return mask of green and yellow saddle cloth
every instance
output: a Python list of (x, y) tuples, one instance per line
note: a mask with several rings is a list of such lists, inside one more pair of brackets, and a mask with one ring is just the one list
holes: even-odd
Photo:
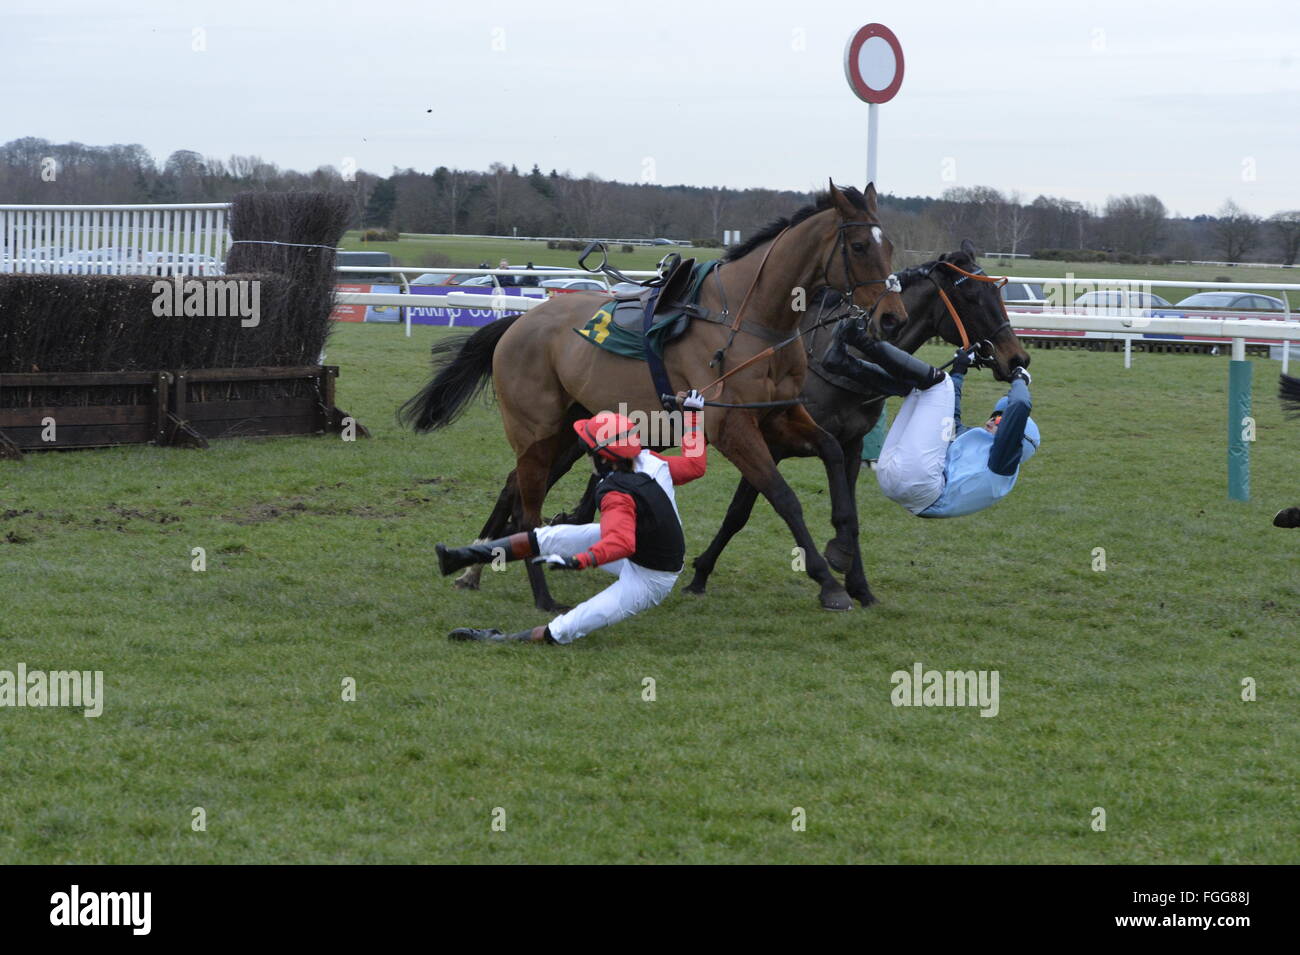
[[(639, 360), (646, 360), (646, 345), (662, 358), (664, 346), (685, 331), (691, 319), (687, 307), (697, 304), (704, 283), (710, 273), (721, 264), (720, 260), (695, 264), (691, 269), (690, 281), (676, 301), (657, 309), (654, 300), (648, 302), (644, 292), (632, 298), (614, 299), (604, 304), (582, 327), (574, 331), (598, 347), (617, 355)], [(645, 327), (645, 315), (647, 307), (655, 313), (648, 332)]]

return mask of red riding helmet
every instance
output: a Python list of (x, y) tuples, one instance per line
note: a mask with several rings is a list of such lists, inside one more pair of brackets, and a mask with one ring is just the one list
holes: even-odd
[(574, 422), (574, 430), (589, 452), (611, 461), (635, 459), (642, 449), (635, 427), (626, 417), (609, 411), (603, 411), (590, 418)]

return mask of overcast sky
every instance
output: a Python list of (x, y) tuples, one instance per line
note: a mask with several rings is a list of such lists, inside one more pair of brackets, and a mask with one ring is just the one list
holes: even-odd
[(897, 98), (881, 107), (880, 185), (893, 193), (937, 195), (951, 185), (987, 185), (1031, 199), (1040, 192), (1100, 204), (1111, 194), (1152, 192), (1176, 214), (1213, 213), (1227, 197), (1259, 215), (1300, 206), (1300, 2), (1221, 2), (1135, 0), (851, 3), (838, 0), (669, 0), (566, 2), (493, 0), (388, 0), (370, 3), (225, 0), (218, 2), (0, 0), (0, 141), (26, 136), (91, 144), (141, 143), (160, 160), (184, 147), (211, 157), (253, 153), (289, 169), (346, 163), (384, 175), (397, 167), (485, 169), (493, 160), (627, 181), (804, 189), (865, 181), (867, 107), (850, 93), (843, 75), (844, 44), (857, 27), (873, 19), (894, 29), (905, 51), (905, 78)]

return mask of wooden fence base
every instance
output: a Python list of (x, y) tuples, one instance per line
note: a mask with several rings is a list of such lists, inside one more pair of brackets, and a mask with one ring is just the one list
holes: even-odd
[[(211, 439), (242, 436), (300, 435), (339, 432), (347, 415), (333, 404), (338, 366), (301, 366), (138, 372), (0, 374), (0, 458), (21, 457), (21, 451), (101, 447), (144, 443), (204, 448)], [(367, 429), (356, 424), (356, 434), (369, 438)], [(18, 406), (26, 391), (28, 403)]]

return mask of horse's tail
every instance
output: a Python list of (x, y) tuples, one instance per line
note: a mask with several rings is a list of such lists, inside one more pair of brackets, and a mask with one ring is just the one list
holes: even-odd
[(1287, 417), (1300, 417), (1300, 379), (1286, 374), (1281, 374), (1280, 379), (1279, 397)]
[(449, 425), (460, 416), (473, 398), (483, 390), (491, 376), (493, 353), (500, 339), (520, 316), (516, 315), (498, 319), (472, 333), (457, 335), (439, 340), (432, 348), (434, 376), (418, 393), (404, 403), (398, 411), (398, 421), (420, 433), (425, 433)]

